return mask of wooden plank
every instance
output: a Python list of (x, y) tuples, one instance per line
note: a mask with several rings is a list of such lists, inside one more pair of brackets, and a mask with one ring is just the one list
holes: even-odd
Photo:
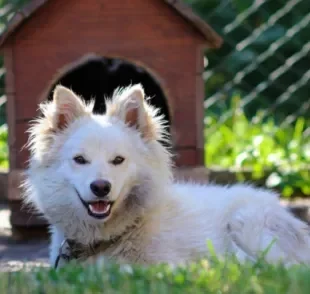
[(5, 81), (5, 86), (6, 94), (10, 94), (15, 93), (15, 81), (14, 74), (15, 76), (14, 69), (14, 63), (13, 48), (13, 44), (14, 43), (10, 42), (6, 44), (7, 45), (3, 48), (4, 60), (4, 66), (6, 70)]
[(3, 170), (4, 171), (0, 171), (0, 203), (6, 203), (8, 200), (8, 175), (7, 171)]
[(16, 169), (11, 169), (8, 176), (8, 200), (10, 201), (14, 201), (21, 200), (22, 198), (22, 190), (20, 186), (22, 182), (24, 179), (24, 170)]
[(195, 147), (188, 147), (186, 148), (177, 148), (175, 152), (175, 156), (174, 160), (176, 165), (178, 168), (189, 167), (195, 167), (198, 165), (197, 160), (197, 151)]
[(26, 148), (26, 143), (27, 145), (29, 133), (27, 132), (30, 126), (29, 121), (31, 119), (24, 121), (16, 121), (15, 128), (16, 142), (14, 146), (15, 155), (16, 159), (16, 163), (14, 167), (14, 169), (24, 169), (28, 167), (28, 164), (30, 153), (28, 148)]
[(15, 130), (16, 112), (15, 103), (15, 80), (14, 65), (13, 46), (12, 42), (8, 42), (3, 49), (4, 57), (4, 65), (6, 70), (5, 81), (5, 90), (7, 98), (6, 109), (7, 116), (8, 132), (8, 142), (10, 151), (9, 154), (9, 161), (10, 167), (15, 167), (16, 163), (16, 150), (15, 145), (16, 141)]
[(190, 180), (193, 181), (197, 183), (208, 183), (209, 179), (209, 170), (207, 169), (203, 166), (198, 166), (196, 167), (192, 167), (178, 168), (174, 170), (174, 175), (176, 180), (186, 181)]
[(195, 111), (195, 116), (196, 136), (196, 147), (199, 149), (203, 150), (205, 141), (204, 134), (204, 119), (205, 115), (204, 102), (204, 83), (203, 79), (202, 74), (198, 74), (195, 78), (196, 84), (196, 90)]
[(23, 192), (20, 186), (24, 178), (24, 169), (13, 169), (9, 172), (8, 179), (8, 198), (9, 204), (11, 211), (11, 216), (10, 220), (12, 226), (23, 227), (31, 227), (44, 226), (48, 223), (36, 213), (32, 212), (30, 208), (24, 205), (22, 198), (22, 194)]
[(12, 226), (15, 227), (23, 227), (28, 228), (39, 227), (43, 227), (47, 225), (47, 221), (41, 216), (40, 216), (36, 213), (34, 213), (30, 212), (29, 208), (25, 207), (24, 203), (20, 200), (18, 201), (10, 201), (9, 204), (10, 209), (11, 213), (10, 221)]

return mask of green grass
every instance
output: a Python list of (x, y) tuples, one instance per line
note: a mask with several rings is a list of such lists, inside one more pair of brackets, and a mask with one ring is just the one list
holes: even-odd
[[(300, 116), (293, 124), (283, 125), (275, 122), (272, 113), (265, 118), (264, 111), (257, 111), (256, 115), (251, 120), (247, 118), (243, 110), (240, 106), (241, 99), (238, 95), (234, 95), (231, 105), (226, 109), (232, 112), (232, 116), (221, 124), (218, 122), (222, 115), (227, 115), (224, 111), (220, 116), (207, 113), (205, 132), (206, 141), (205, 148), (206, 156), (205, 160), (208, 167), (238, 170), (239, 171), (250, 169), (253, 171), (252, 175), (254, 180), (265, 177), (264, 171), (269, 170), (271, 173), (266, 181), (266, 186), (270, 188), (275, 188), (281, 191), (283, 195), (288, 197), (297, 192), (305, 195), (310, 196), (310, 136), (306, 134), (306, 129), (310, 127), (310, 120)], [(242, 180), (241, 172), (240, 174), (240, 180)]]
[(161, 265), (150, 267), (139, 267), (123, 266), (112, 264), (106, 264), (101, 267), (84, 267), (74, 264), (65, 267), (57, 272), (52, 269), (40, 269), (30, 272), (4, 273), (0, 274), (0, 293), (23, 294), (29, 293), (34, 294), (64, 293), (68, 294), (91, 293), (130, 293), (141, 294), (158, 293), (162, 294), (169, 293), (234, 293), (239, 294), (248, 293), (293, 294), (310, 293), (310, 269), (304, 266), (296, 266), (286, 269), (280, 265), (275, 266), (259, 263), (253, 265), (247, 264), (242, 266), (235, 262), (215, 261), (211, 263), (204, 260), (182, 267), (173, 268), (167, 265)]

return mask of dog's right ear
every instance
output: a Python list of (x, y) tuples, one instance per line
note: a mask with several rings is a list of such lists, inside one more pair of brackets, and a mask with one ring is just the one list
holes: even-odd
[(87, 113), (86, 106), (78, 96), (74, 92), (67, 88), (59, 85), (54, 90), (53, 100), (52, 105), (53, 103), (53, 112), (51, 116), (52, 122), (52, 126), (54, 130), (63, 130), (72, 122), (77, 118), (82, 116)]

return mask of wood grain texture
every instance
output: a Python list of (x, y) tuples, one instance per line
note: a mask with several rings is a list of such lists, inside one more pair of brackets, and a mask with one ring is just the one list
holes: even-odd
[[(163, 2), (167, 3), (174, 11), (176, 13), (183, 17), (185, 21), (194, 28), (204, 37), (206, 46), (210, 48), (219, 48), (222, 44), (223, 40), (208, 24), (197, 15), (193, 12), (191, 8), (180, 0), (163, 0)], [(14, 15), (14, 16), (10, 21), (5, 31), (1, 34), (0, 39), (0, 46), (4, 45), (10, 37), (24, 22), (35, 14), (39, 9), (51, 0), (32, 0)]]

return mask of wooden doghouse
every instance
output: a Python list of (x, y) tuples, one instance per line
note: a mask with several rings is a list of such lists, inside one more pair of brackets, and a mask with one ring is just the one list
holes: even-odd
[(13, 226), (33, 226), (43, 224), (40, 220), (21, 210), (21, 202), (19, 186), (21, 178), (21, 171), (27, 167), (28, 151), (23, 147), (27, 141), (27, 130), (32, 119), (38, 115), (38, 103), (50, 98), (55, 85), (60, 83), (71, 88), (86, 99), (96, 98), (95, 111), (104, 112), (104, 97), (109, 96), (116, 87), (141, 82), (145, 88), (146, 94), (152, 97), (151, 102), (160, 108), (168, 121), (176, 157), (176, 166), (195, 166), (203, 164), (203, 111), (204, 88), (202, 76), (204, 65), (204, 48), (218, 48), (221, 44), (222, 40), (212, 29), (186, 6), (177, 0), (109, 0), (33, 0), (13, 18), (7, 29), (1, 36), (0, 45), (4, 54), (6, 73), (7, 116), (9, 129), (10, 170), (9, 177), (9, 198), (12, 209), (11, 222)]

